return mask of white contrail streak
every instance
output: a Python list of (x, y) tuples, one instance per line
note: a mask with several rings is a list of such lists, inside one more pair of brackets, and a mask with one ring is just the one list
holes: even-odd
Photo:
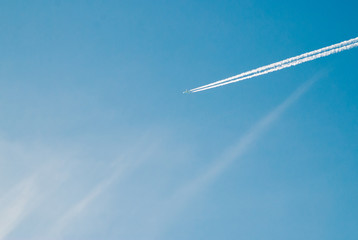
[(358, 46), (358, 37), (353, 39), (336, 44), (323, 48), (306, 53), (300, 55), (295, 57), (290, 58), (268, 65), (252, 70), (231, 77), (209, 84), (196, 88), (190, 90), (190, 92), (198, 92), (217, 87), (251, 78), (269, 73), (300, 64), (309, 61), (336, 53), (353, 48)]
[(336, 53), (353, 48), (358, 46), (358, 43), (356, 43), (336, 49), (332, 49), (332, 50), (315, 55), (311, 56), (292, 62), (286, 64), (280, 65), (274, 68), (271, 68), (267, 70), (260, 72), (255, 73), (248, 76), (243, 77), (211, 86), (192, 91), (193, 92), (197, 92), (202, 91), (221, 86), (251, 78), (269, 73), (293, 66), (319, 58), (327, 56)]

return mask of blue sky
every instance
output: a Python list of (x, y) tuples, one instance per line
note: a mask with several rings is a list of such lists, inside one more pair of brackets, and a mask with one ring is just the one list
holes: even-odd
[(358, 97), (357, 70), (358, 48), (256, 78), (194, 94), (182, 95), (183, 91), (293, 56), (356, 37), (355, 25), (358, 21), (357, 4), (351, 1), (203, 1), (60, 1), (11, 1), (0, 1), (0, 115), (0, 239), (290, 239), (358, 239), (358, 209)]

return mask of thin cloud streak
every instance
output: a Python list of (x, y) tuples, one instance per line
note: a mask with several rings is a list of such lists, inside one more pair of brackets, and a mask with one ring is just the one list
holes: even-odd
[(250, 149), (270, 127), (273, 123), (279, 119), (282, 114), (306, 92), (308, 91), (314, 82), (316, 82), (321, 77), (320, 73), (302, 85), (297, 89), (285, 100), (272, 111), (264, 117), (256, 124), (236, 143), (225, 151), (221, 157), (220, 157), (212, 164), (205, 171), (190, 182), (182, 187), (172, 195), (172, 196), (161, 209), (162, 214), (157, 222), (158, 232), (163, 228), (162, 224), (166, 224), (168, 219), (179, 213), (181, 208), (201, 190), (207, 186), (225, 171), (233, 162), (237, 160), (250, 150)]
[[(56, 162), (49, 161), (38, 168), (27, 177), (24, 178), (7, 192), (0, 200), (0, 240), (7, 239), (10, 234), (16, 231), (16, 230), (21, 223), (38, 208), (40, 203), (66, 178), (65, 174), (55, 172), (54, 169), (58, 171), (61, 164), (60, 162)], [(18, 151), (22, 152), (22, 149)]]
[[(129, 153), (124, 155), (112, 163), (111, 165), (114, 170), (110, 175), (95, 186), (90, 190), (88, 194), (71, 206), (59, 219), (52, 227), (48, 233), (47, 238), (57, 239), (61, 239), (66, 230), (66, 227), (73, 221), (88, 209), (93, 201), (106, 191), (114, 184), (118, 184), (119, 180), (124, 178), (137, 168), (143, 161), (147, 159), (154, 154), (155, 150), (158, 148), (160, 143), (156, 141), (152, 141), (149, 145), (147, 139), (150, 135), (150, 133), (146, 133), (142, 138), (139, 145), (133, 146)], [(146, 147), (141, 146), (145, 142)]]
[(256, 124), (235, 144), (231, 147), (215, 162), (202, 174), (189, 184), (179, 191), (177, 195), (182, 196), (188, 195), (188, 193), (194, 192), (198, 189), (207, 184), (214, 179), (224, 171), (231, 164), (240, 157), (247, 152), (250, 148), (262, 135), (283, 113), (307, 91), (318, 78), (317, 76), (305, 83), (293, 92), (290, 96)]
[(287, 68), (320, 58), (324, 57), (350, 49), (358, 46), (358, 37), (353, 39), (336, 44), (323, 48), (306, 53), (302, 54), (301, 55), (284, 60), (271, 64), (252, 70), (242, 73), (232, 77), (228, 78), (209, 84), (196, 88), (190, 90), (190, 92), (198, 92), (225, 85), (251, 78), (266, 74), (286, 68)]
[(57, 222), (51, 230), (49, 235), (53, 238), (59, 238), (61, 235), (61, 233), (64, 229), (70, 222), (73, 219), (80, 214), (100, 195), (123, 174), (126, 167), (121, 167), (115, 171), (112, 175), (105, 179), (94, 187), (87, 195), (75, 204), (69, 209), (66, 212)]
[(33, 202), (35, 198), (37, 193), (36, 180), (37, 174), (36, 174), (24, 179), (8, 192), (0, 202), (1, 206), (0, 211), (0, 240), (5, 239), (18, 225), (27, 215), (31, 210), (33, 206)]

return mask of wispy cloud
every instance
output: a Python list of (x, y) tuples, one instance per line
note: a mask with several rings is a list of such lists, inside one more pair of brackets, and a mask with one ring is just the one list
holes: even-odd
[(225, 151), (221, 157), (210, 166), (204, 173), (200, 175), (191, 182), (176, 193), (174, 197), (176, 199), (185, 198), (193, 193), (197, 190), (216, 178), (219, 175), (234, 161), (238, 159), (250, 149), (251, 147), (263, 134), (282, 114), (286, 110), (304, 94), (311, 86), (317, 79), (319, 77), (314, 77), (314, 78), (305, 83), (297, 89), (285, 100), (273, 110), (258, 122), (243, 136), (234, 144)]
[[(77, 230), (73, 231), (72, 226), (82, 223), (83, 218), (91, 209), (93, 203), (105, 193), (114, 194), (108, 191), (114, 184), (118, 185), (123, 179), (129, 177), (146, 162), (162, 151), (163, 131), (156, 129), (150, 129), (127, 143), (121, 143), (115, 160), (111, 162), (106, 159), (101, 159), (102, 164), (97, 161), (93, 163), (82, 157), (89, 154), (78, 149), (72, 152), (73, 146), (60, 151), (39, 145), (35, 147), (24, 147), (32, 144), (12, 143), (1, 139), (0, 152), (2, 163), (6, 164), (8, 171), (19, 172), (18, 176), (11, 179), (12, 183), (2, 182), (0, 186), (2, 190), (0, 197), (0, 240), (25, 235), (27, 239), (56, 239), (68, 234), (79, 234)], [(98, 181), (89, 190), (79, 197), (88, 183), (100, 176), (104, 176), (102, 181)], [(30, 224), (34, 226), (31, 230), (22, 231)], [(100, 168), (87, 173), (88, 169), (96, 166)], [(38, 220), (39, 224), (31, 222), (32, 218)], [(12, 164), (11, 159), (15, 159), (17, 163)], [(80, 192), (72, 195), (72, 191)], [(124, 184), (124, 191), (128, 190)], [(118, 187), (115, 194), (118, 194)]]
[[(274, 122), (278, 120), (283, 113), (307, 91), (315, 81), (322, 77), (320, 73), (302, 85), (297, 89), (285, 100), (268, 114), (260, 120), (245, 134), (237, 142), (231, 146), (215, 161), (204, 171), (192, 180), (178, 189), (166, 203), (161, 207), (160, 214), (156, 213), (158, 217), (156, 219), (155, 227), (160, 234), (164, 224), (167, 224), (168, 220), (180, 212), (180, 209), (201, 190), (205, 188), (219, 176), (235, 161), (239, 160), (244, 154), (248, 152), (253, 145), (261, 138), (265, 131), (269, 129)], [(153, 237), (157, 238), (158, 236)]]
[(62, 232), (71, 221), (79, 215), (86, 210), (86, 209), (90, 204), (92, 202), (107, 189), (112, 184), (127, 170), (128, 170), (128, 166), (122, 166), (115, 171), (107, 178), (98, 184), (86, 195), (72, 206), (64, 213), (54, 225), (51, 229), (48, 235), (53, 239), (56, 238), (61, 238)]
[[(0, 154), (3, 167), (1, 175), (9, 180), (7, 181), (2, 181), (1, 184), (2, 191), (0, 197), (0, 239), (8, 239), (9, 235), (16, 234), (17, 230), (29, 217), (40, 209), (42, 204), (56, 189), (66, 178), (66, 173), (62, 167), (64, 160), (63, 154), (55, 153), (45, 146), (35, 145), (31, 143), (24, 144), (19, 142), (13, 142), (0, 139)], [(12, 172), (10, 176), (7, 176), (8, 172)]]
[(151, 138), (151, 134), (146, 133), (137, 143), (130, 147), (127, 153), (120, 157), (111, 164), (112, 168), (112, 172), (105, 178), (91, 189), (85, 196), (68, 208), (64, 214), (59, 218), (51, 228), (47, 235), (48, 235), (48, 238), (57, 239), (61, 239), (66, 231), (66, 227), (73, 222), (76, 218), (80, 218), (82, 214), (86, 212), (90, 206), (93, 201), (109, 189), (112, 185), (116, 183), (118, 184), (119, 180), (129, 175), (146, 160), (152, 157), (152, 156), (157, 150), (159, 146), (159, 142)]
[(0, 202), (0, 239), (5, 239), (17, 226), (26, 216), (31, 210), (33, 206), (33, 202), (36, 196), (37, 192), (36, 180), (37, 174), (34, 174), (29, 177), (23, 180), (14, 187), (7, 193), (3, 197)]
[(0, 239), (7, 239), (8, 235), (15, 231), (22, 222), (32, 213), (38, 208), (41, 203), (64, 179), (59, 170), (57, 163), (49, 162), (39, 167), (27, 177), (23, 178), (19, 183), (9, 189), (0, 199)]

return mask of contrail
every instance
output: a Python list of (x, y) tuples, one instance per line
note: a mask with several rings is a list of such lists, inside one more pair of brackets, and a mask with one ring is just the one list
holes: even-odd
[(356, 38), (326, 47), (306, 53), (290, 58), (271, 64), (252, 70), (230, 77), (219, 81), (196, 88), (190, 90), (187, 92), (197, 92), (202, 91), (240, 81), (262, 75), (279, 70), (293, 66), (319, 58), (323, 57), (346, 50), (353, 48), (358, 46), (358, 37)]
[(311, 56), (292, 62), (286, 64), (280, 65), (276, 66), (278, 67), (271, 68), (267, 70), (255, 73), (248, 76), (243, 77), (228, 81), (222, 83), (207, 87), (198, 89), (199, 90), (194, 90), (191, 92), (197, 92), (202, 91), (221, 86), (251, 78), (269, 73), (300, 64), (305, 62), (314, 60), (315, 59), (323, 57), (349, 49), (358, 46), (358, 42), (353, 44), (339, 48), (330, 50), (330, 51), (325, 52)]

